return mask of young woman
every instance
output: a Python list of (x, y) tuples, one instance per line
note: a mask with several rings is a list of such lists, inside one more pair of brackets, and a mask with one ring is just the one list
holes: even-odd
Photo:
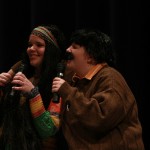
[(0, 74), (0, 97), (1, 95), (0, 104), (0, 111), (1, 116), (0, 125), (0, 149), (5, 150), (55, 150), (59, 144), (57, 142), (57, 131), (59, 130), (60, 124), (59, 115), (60, 117), (61, 99), (58, 104), (52, 102), (53, 95), (51, 91), (53, 78), (57, 75), (57, 64), (61, 61), (63, 54), (62, 50), (65, 49), (66, 40), (64, 35), (60, 29), (54, 25), (50, 26), (39, 26), (33, 29), (29, 37), (28, 46), (26, 51), (23, 56), (22, 60), (17, 63), (6, 73), (4, 72)]

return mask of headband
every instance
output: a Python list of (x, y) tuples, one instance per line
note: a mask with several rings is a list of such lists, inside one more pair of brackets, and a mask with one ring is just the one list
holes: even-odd
[(35, 28), (34, 28), (32, 32), (30, 33), (37, 36), (43, 39), (43, 40), (47, 40), (49, 42), (53, 44), (58, 48), (59, 48), (58, 44), (56, 40), (50, 31), (44, 27), (40, 26), (39, 26)]

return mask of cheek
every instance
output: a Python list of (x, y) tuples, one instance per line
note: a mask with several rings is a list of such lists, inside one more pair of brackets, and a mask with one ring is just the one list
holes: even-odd
[(36, 60), (38, 65), (41, 65), (43, 61), (44, 57), (44, 55), (40, 55), (37, 60)]
[(81, 56), (80, 57), (76, 57), (75, 61), (73, 62), (76, 64), (82, 64), (84, 60), (83, 59)]
[(26, 53), (29, 54), (29, 50), (30, 52), (29, 48), (27, 48)]
[(43, 47), (38, 49), (37, 48), (37, 53), (42, 56), (44, 56), (45, 51), (45, 47)]

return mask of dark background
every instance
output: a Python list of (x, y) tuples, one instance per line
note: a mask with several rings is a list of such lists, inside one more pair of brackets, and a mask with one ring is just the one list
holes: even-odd
[(142, 0), (124, 0), (126, 1), (118, 0), (92, 0), (87, 1), (79, 0), (21, 0), (17, 2), (15, 1), (1, 0), (0, 3), (0, 72), (8, 70), (15, 62), (19, 60), (21, 52), (26, 49), (27, 45), (28, 37), (31, 31), (35, 26), (43, 24), (55, 24), (59, 26), (65, 33), (68, 38), (73, 30), (77, 28), (88, 27), (98, 28), (112, 37), (113, 42), (113, 46), (116, 51), (118, 57), (117, 62), (119, 71), (122, 73), (134, 94), (138, 103), (140, 120), (142, 124), (143, 130), (143, 138), (146, 150), (150, 150), (150, 139), (149, 106), (149, 100), (150, 100), (148, 71), (149, 67), (149, 60), (148, 51), (150, 48), (149, 28), (150, 28), (149, 22), (150, 16), (150, 11), (149, 13), (150, 6), (148, 1)]

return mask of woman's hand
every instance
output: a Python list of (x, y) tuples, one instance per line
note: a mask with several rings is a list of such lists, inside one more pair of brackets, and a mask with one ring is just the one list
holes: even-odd
[(9, 73), (4, 72), (0, 74), (0, 86), (4, 86), (2, 87), (6, 86), (6, 84), (10, 82), (12, 79), (12, 75)]
[(21, 72), (18, 72), (14, 77), (12, 81), (12, 85), (13, 84), (15, 85), (11, 88), (14, 90), (21, 91), (23, 93), (29, 93), (31, 90), (32, 88), (33, 90), (34, 86), (29, 79), (27, 79), (25, 75)]

